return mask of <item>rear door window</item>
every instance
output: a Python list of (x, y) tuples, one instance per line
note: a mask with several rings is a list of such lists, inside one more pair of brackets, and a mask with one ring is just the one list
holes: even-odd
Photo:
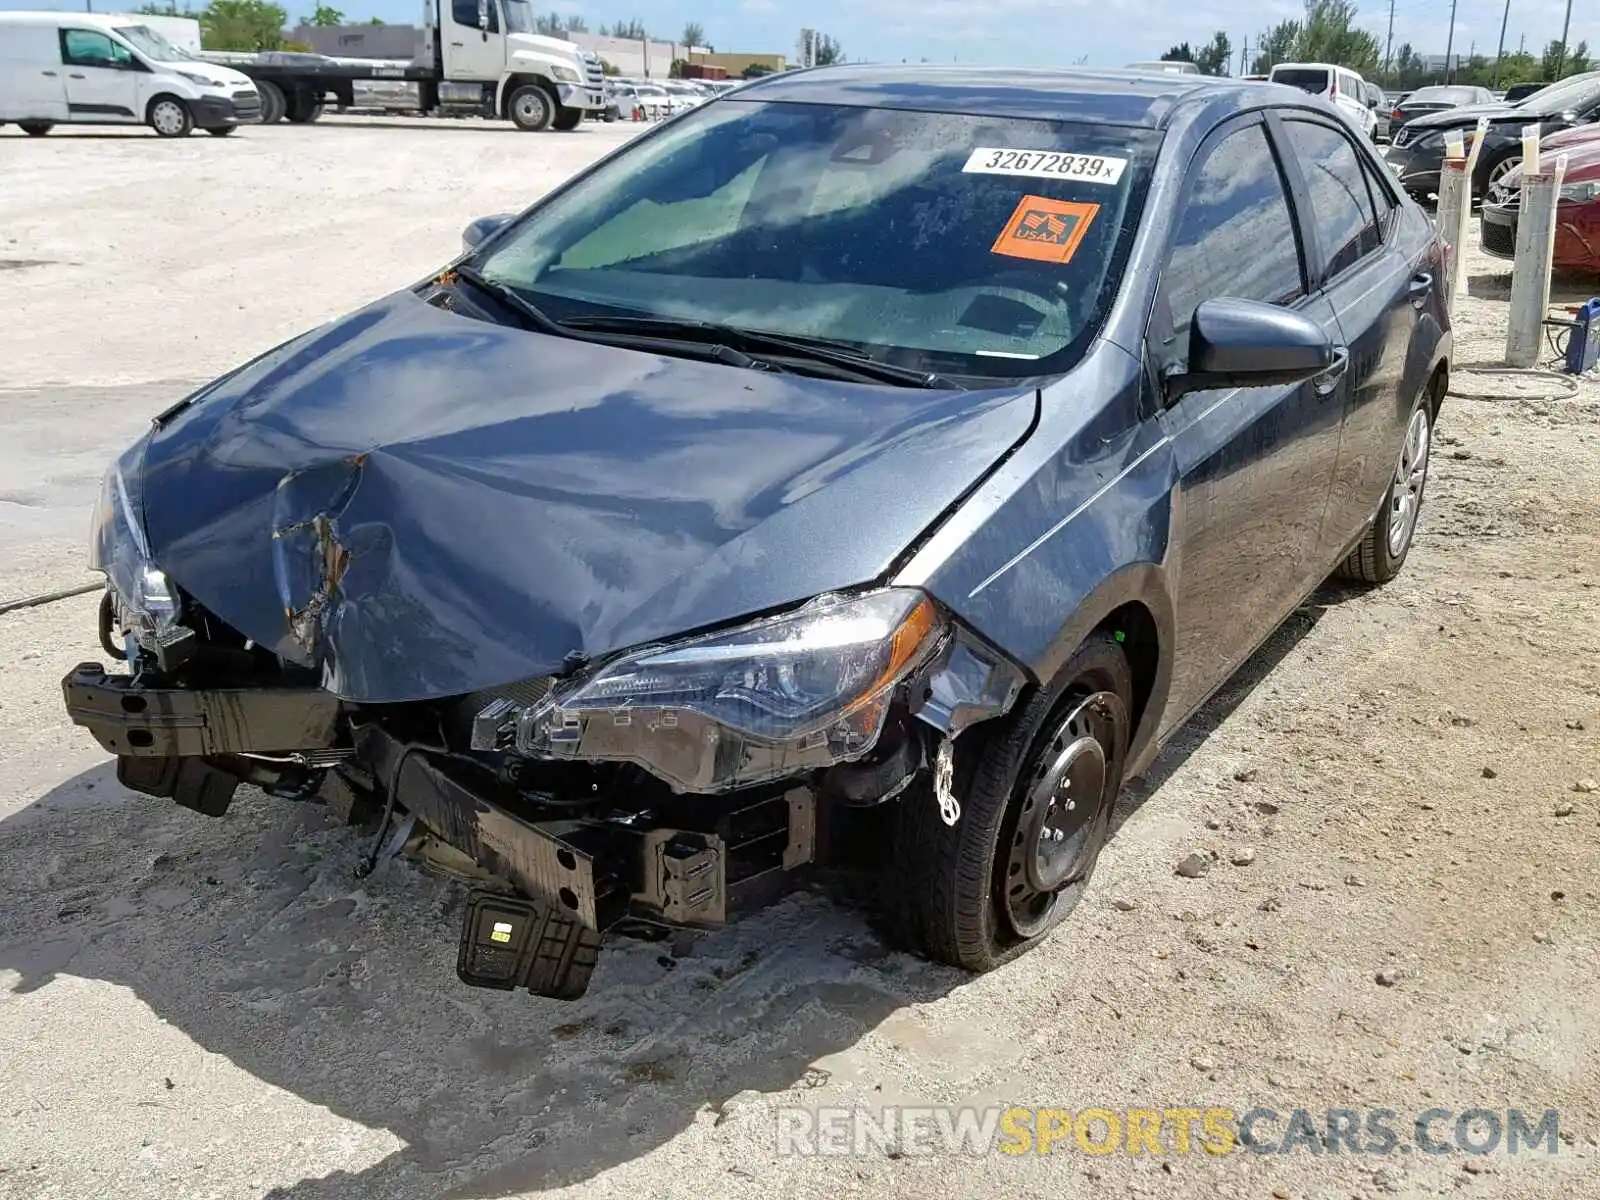
[(1380, 227), (1369, 191), (1363, 160), (1346, 134), (1328, 125), (1303, 119), (1287, 119), (1283, 127), (1306, 184), (1318, 237), (1327, 259), (1326, 271), (1329, 279), (1348, 269), (1381, 245)]
[(1274, 70), (1271, 75), (1271, 81), (1300, 89), (1312, 95), (1322, 95), (1329, 91), (1329, 79), (1327, 70), (1319, 68), (1283, 68)]

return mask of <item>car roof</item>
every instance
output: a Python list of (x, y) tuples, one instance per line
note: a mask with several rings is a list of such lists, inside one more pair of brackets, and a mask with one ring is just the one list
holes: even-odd
[(896, 108), (977, 116), (1086, 121), (1091, 123), (1163, 128), (1179, 103), (1241, 92), (1259, 103), (1261, 85), (1223, 77), (1114, 69), (1005, 69), (917, 64), (889, 65), (848, 64), (773, 74), (746, 83), (726, 102), (781, 101), (879, 108)]

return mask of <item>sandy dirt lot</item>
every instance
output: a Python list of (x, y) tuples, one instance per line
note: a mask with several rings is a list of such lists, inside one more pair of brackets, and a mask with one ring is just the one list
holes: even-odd
[[(1600, 384), (1462, 370), (1445, 408), (1419, 543), (1402, 578), (1379, 592), (1324, 590), (1277, 633), (1130, 794), (1090, 895), (1070, 925), (1017, 964), (977, 980), (885, 949), (859, 907), (813, 890), (673, 954), (635, 941), (608, 950), (587, 998), (571, 1005), (462, 988), (452, 970), (462, 889), (399, 859), (365, 882), (351, 873), (363, 844), (319, 810), (244, 792), (221, 821), (121, 791), (103, 754), (62, 716), (59, 678), (95, 650), (92, 596), (0, 616), (0, 893), (0, 1197), (358, 1200), (425, 1196), (1176, 1197), (1583, 1196), (1600, 1187), (1600, 791), (1600, 605)], [(0, 129), (0, 598), (81, 582), (86, 515), (101, 468), (152, 413), (196, 382), (441, 265), (470, 217), (520, 207), (628, 134), (626, 127), (538, 137), (485, 127), (331, 121), (171, 143), (143, 134), (25, 139)], [(1291, 1109), (1394, 1109), (1402, 1145), (1388, 1153), (1087, 1154), (1069, 1138), (1048, 1155), (923, 1155), (910, 1143), (848, 1157), (782, 1158), (774, 1135), (780, 1107), (1009, 1103), (1067, 1108), (1273, 1108), (1265, 1145), (1283, 1138)], [(1409, 1124), (1419, 1112), (1560, 1109), (1558, 1154), (1414, 1153)], [(1476, 256), (1458, 333), (1461, 365), (1498, 361), (1508, 277)], [(1174, 865), (1192, 852), (1217, 857), (1203, 878), (1177, 877)]]

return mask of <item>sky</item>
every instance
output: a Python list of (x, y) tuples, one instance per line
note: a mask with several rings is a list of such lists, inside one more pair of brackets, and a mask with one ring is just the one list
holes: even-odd
[[(686, 22), (698, 22), (717, 50), (794, 53), (801, 25), (809, 25), (839, 40), (849, 60), (950, 62), (1028, 66), (1068, 65), (1086, 57), (1090, 65), (1113, 66), (1157, 57), (1173, 44), (1186, 41), (1198, 47), (1218, 29), (1228, 32), (1236, 59), (1246, 36), (1253, 42), (1267, 26), (1302, 12), (1302, 0), (1050, 0), (553, 0), (535, 0), (536, 9), (582, 14), (590, 28), (637, 18), (664, 40), (677, 40)], [(1452, 0), (1394, 0), (1394, 47), (1409, 41), (1419, 54), (1444, 54)], [(1534, 53), (1560, 34), (1568, 0), (1511, 0), (1506, 49), (1514, 51), (1521, 36)], [(1494, 56), (1505, 0), (1457, 0), (1455, 50), (1464, 54), (1471, 50)], [(391, 23), (417, 23), (422, 0), (332, 0), (350, 21), (377, 17)], [(1571, 43), (1587, 38), (1592, 50), (1600, 51), (1600, 2), (1572, 0)], [(1382, 46), (1388, 33), (1389, 0), (1358, 0), (1358, 24), (1374, 32)], [(80, 8), (78, 0), (0, 0), (0, 9)], [(279, 0), (294, 20), (312, 10), (316, 0)], [(92, 0), (101, 12), (116, 7), (116, 0)]]

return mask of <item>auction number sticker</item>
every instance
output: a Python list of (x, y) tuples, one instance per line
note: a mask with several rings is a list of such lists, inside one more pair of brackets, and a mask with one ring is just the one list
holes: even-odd
[(971, 151), (962, 172), (1022, 177), (1067, 179), (1109, 186), (1119, 184), (1128, 161), (1119, 157), (1061, 152), (987, 147), (979, 147)]

